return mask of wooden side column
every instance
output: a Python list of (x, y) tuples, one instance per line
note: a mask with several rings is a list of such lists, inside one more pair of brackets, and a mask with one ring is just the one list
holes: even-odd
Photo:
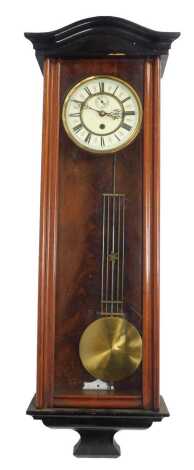
[(152, 230), (151, 226), (152, 222), (152, 160), (153, 156), (152, 139), (152, 129), (153, 111), (152, 107), (153, 99), (153, 69), (152, 62), (148, 60), (145, 62), (144, 75), (144, 137), (143, 160), (143, 408), (148, 409), (152, 407), (152, 322), (152, 269), (151, 265), (152, 247)]
[(159, 335), (160, 329), (159, 324), (160, 302), (160, 58), (154, 59), (153, 70), (153, 108), (154, 112), (153, 127), (153, 234), (152, 232), (153, 240), (153, 406), (154, 410), (158, 410), (160, 407), (159, 373), (159, 349), (160, 339)]
[(60, 63), (47, 59), (44, 66), (44, 92), (43, 125), (42, 160), (41, 179), (41, 195), (40, 218), (40, 241), (39, 264), (39, 289), (38, 312), (38, 340), (37, 363), (37, 383), (36, 404), (37, 408), (51, 407), (53, 399), (54, 367), (54, 345), (55, 323), (56, 271), (57, 235), (57, 224), (58, 202), (57, 198), (58, 190), (58, 167), (59, 149), (59, 98), (60, 76)]
[(144, 77), (144, 137), (143, 182), (144, 191), (143, 192), (143, 256), (143, 408), (150, 409), (158, 410), (160, 405), (159, 386), (159, 281), (159, 239), (160, 235), (159, 231), (160, 207), (160, 58), (145, 62)]

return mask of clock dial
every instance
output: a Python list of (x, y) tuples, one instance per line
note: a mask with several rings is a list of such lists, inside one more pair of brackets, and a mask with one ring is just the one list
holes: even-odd
[(113, 153), (125, 147), (134, 140), (141, 128), (142, 116), (142, 108), (140, 100), (136, 92), (127, 82), (112, 76), (94, 76), (83, 80), (75, 85), (69, 92), (66, 97), (63, 105), (62, 116), (64, 127), (69, 137), (80, 147), (94, 153)]

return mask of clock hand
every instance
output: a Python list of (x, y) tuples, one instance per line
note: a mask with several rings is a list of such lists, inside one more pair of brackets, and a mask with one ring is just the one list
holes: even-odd
[(112, 117), (113, 116), (120, 117), (121, 114), (121, 110), (120, 109), (116, 109), (112, 111), (109, 113)]
[(102, 111), (101, 114), (102, 116), (102, 112), (104, 117), (105, 115), (112, 118), (113, 119), (119, 119), (121, 117), (121, 113), (120, 110), (113, 110), (115, 111), (108, 112)]
[[(82, 110), (83, 108), (92, 110), (96, 112), (102, 117), (106, 116), (110, 117), (114, 119), (118, 119), (120, 117), (119, 114), (118, 114), (117, 110), (115, 110), (109, 113), (103, 110), (98, 110), (86, 104), (84, 106), (83, 104)], [(120, 110), (118, 110), (119, 111), (120, 113)]]
[(121, 117), (121, 113), (120, 110), (115, 110), (113, 111), (109, 112), (111, 113), (106, 113), (106, 114), (114, 119), (119, 119), (117, 118)]
[(99, 115), (100, 111), (86, 104), (82, 106), (84, 107), (82, 108), (89, 109), (95, 111), (96, 111)]

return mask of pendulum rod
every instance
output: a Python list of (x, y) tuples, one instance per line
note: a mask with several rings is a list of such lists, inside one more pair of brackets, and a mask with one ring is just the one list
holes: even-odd
[[(121, 219), (121, 198), (119, 195), (118, 200), (118, 222), (117, 241), (117, 251), (118, 255), (117, 262), (117, 281), (116, 294), (117, 300), (119, 299), (120, 285), (120, 239)], [(121, 305), (119, 305), (119, 303), (116, 304), (117, 312), (119, 312), (119, 307), (121, 307)]]
[(101, 311), (103, 310), (103, 306), (104, 290), (104, 258), (105, 240), (105, 199), (103, 196), (103, 220), (102, 237), (102, 262), (101, 279)]
[(123, 216), (122, 233), (122, 266), (121, 283), (121, 296), (122, 304), (123, 306), (124, 298), (124, 265), (125, 247), (125, 197), (123, 200)]
[(124, 257), (125, 235), (125, 194), (117, 193), (116, 190), (116, 174), (117, 158), (115, 154), (113, 158), (112, 187), (112, 193), (103, 193), (102, 218), (102, 255), (101, 278), (101, 314), (106, 315), (112, 315), (123, 314), (124, 290)]
[[(116, 211), (115, 202), (116, 204), (115, 197), (116, 177), (116, 155), (114, 155), (113, 160), (113, 184), (112, 207), (112, 251), (111, 253), (113, 257), (115, 254), (115, 209)], [(111, 272), (112, 270), (111, 277), (111, 313), (115, 312), (114, 311), (114, 284), (115, 264), (115, 258), (113, 259), (112, 257), (111, 264)]]
[(107, 203), (107, 229), (106, 248), (106, 301), (105, 305), (106, 313), (108, 312), (108, 304), (107, 302), (109, 290), (109, 242), (110, 224), (110, 202), (109, 197), (104, 196)]

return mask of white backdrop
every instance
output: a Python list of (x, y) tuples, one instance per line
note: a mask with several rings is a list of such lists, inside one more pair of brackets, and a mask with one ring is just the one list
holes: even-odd
[(99, 15), (113, 15), (125, 18), (156, 30), (181, 31), (182, 35), (173, 45), (162, 82), (161, 189), (161, 391), (170, 410), (171, 417), (145, 431), (121, 431), (116, 436), (122, 450), (122, 458), (115, 460), (103, 460), (102, 464), (108, 469), (124, 467), (162, 470), (166, 467), (192, 468), (193, 462), (192, 440), (193, 402), (194, 311), (193, 307), (194, 279), (193, 273), (194, 255), (193, 249), (194, 235), (194, 179), (193, 146), (194, 134), (193, 123), (194, 105), (193, 26), (192, 1), (153, 0), (129, 2), (124, 0), (118, 2), (99, 0), (95, 3), (88, 0), (66, 2), (58, 0), (51, 2), (47, 0), (37, 1), (8, 0), (1, 3), (1, 49), (0, 100), (1, 140), (0, 202), (1, 208), (0, 253), (1, 319), (0, 338), (1, 378), (1, 468), (39, 469), (76, 468), (97, 468), (101, 462), (97, 460), (75, 459), (72, 455), (72, 448), (79, 436), (72, 430), (51, 430), (25, 416), (25, 410), (35, 390), (36, 354), (38, 239), (42, 101), (42, 76), (35, 59), (31, 44), (23, 36), (24, 31), (50, 31), (85, 17)]

